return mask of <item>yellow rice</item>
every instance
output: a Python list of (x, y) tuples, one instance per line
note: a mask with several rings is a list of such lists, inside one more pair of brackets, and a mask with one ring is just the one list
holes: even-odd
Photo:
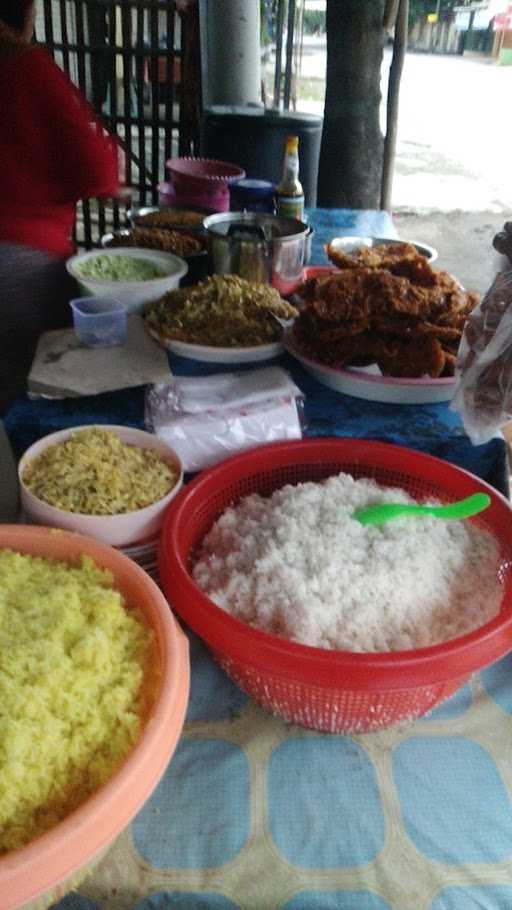
[(23, 482), (34, 495), (45, 502), (67, 512), (95, 515), (113, 515), (131, 512), (149, 505), (164, 497), (176, 485), (178, 474), (174, 466), (153, 450), (123, 443), (115, 433), (97, 427), (74, 432), (65, 440), (49, 446), (28, 464), (23, 473)]
[(153, 634), (137, 611), (124, 609), (122, 595), (113, 589), (111, 572), (99, 568), (85, 555), (77, 565), (0, 549), (0, 853), (21, 847), (59, 821), (101, 785), (108, 780), (138, 739), (149, 696), (145, 674), (154, 663)]

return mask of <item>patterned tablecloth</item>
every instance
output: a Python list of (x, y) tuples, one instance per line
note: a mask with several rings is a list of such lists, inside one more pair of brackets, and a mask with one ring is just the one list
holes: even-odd
[[(416, 723), (372, 734), (348, 736), (321, 734), (288, 725), (256, 706), (217, 667), (200, 641), (191, 634), (192, 684), (186, 723), (178, 749), (154, 794), (86, 882), (57, 905), (58, 910), (314, 910), (505, 910), (512, 908), (512, 655), (485, 670), (443, 705)], [(334, 435), (378, 438), (424, 450), (466, 467), (506, 492), (507, 463), (504, 440), (495, 438), (487, 446), (471, 447), (456, 415), (445, 405), (399, 406), (360, 401), (323, 388), (286, 357), (281, 360), (306, 394), (307, 435)], [(76, 401), (18, 401), (6, 416), (6, 429), (18, 455), (37, 437), (55, 429), (89, 422), (143, 425), (144, 388)], [(320, 243), (339, 232), (392, 234), (392, 224), (383, 213), (337, 212), (311, 213), (316, 228), (314, 260), (320, 262)], [(192, 363), (172, 357), (171, 368), (178, 373), (191, 372)]]

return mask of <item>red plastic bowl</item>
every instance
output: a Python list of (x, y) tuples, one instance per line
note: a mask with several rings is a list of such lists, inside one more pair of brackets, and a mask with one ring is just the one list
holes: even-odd
[(188, 157), (168, 159), (167, 166), (173, 184), (175, 203), (180, 205), (201, 208), (209, 212), (221, 212), (229, 210), (229, 184), (245, 177), (245, 170), (231, 163), (211, 159)]
[(195, 157), (170, 158), (166, 163), (174, 185), (183, 187), (191, 191), (203, 188), (205, 183), (221, 183), (228, 184), (244, 178), (246, 174), (243, 169), (231, 163), (218, 160)]
[[(335, 732), (365, 732), (416, 719), (460, 688), (474, 673), (512, 650), (512, 508), (504, 497), (474, 475), (437, 458), (394, 445), (363, 440), (322, 438), (273, 444), (242, 453), (199, 475), (176, 498), (166, 512), (160, 541), (159, 568), (164, 590), (176, 611), (210, 647), (220, 664), (234, 681), (257, 702), (291, 722), (319, 730)], [(246, 625), (219, 608), (200, 590), (189, 573), (194, 553), (211, 526), (226, 508), (253, 491), (267, 496), (285, 484), (322, 479), (344, 470), (356, 477), (370, 477), (383, 484), (402, 487), (418, 498), (435, 497), (448, 502), (481, 490), (490, 494), (491, 506), (474, 521), (494, 534), (503, 552), (503, 599), (500, 614), (480, 628), (458, 639), (424, 649), (384, 653), (359, 653), (324, 650), (286, 641)]]

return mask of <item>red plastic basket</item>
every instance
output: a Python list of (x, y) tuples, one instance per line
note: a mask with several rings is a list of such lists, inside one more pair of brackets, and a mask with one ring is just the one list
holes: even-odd
[[(403, 447), (363, 440), (323, 438), (271, 444), (238, 455), (199, 475), (176, 498), (166, 512), (159, 548), (159, 569), (163, 587), (173, 608), (206, 643), (229, 676), (255, 701), (291, 722), (322, 731), (341, 732), (365, 732), (416, 719), (460, 688), (474, 673), (512, 650), (512, 508), (504, 497), (474, 475), (439, 459)], [(448, 502), (482, 490), (491, 496), (491, 506), (473, 521), (493, 533), (502, 550), (503, 601), (499, 615), (478, 630), (443, 644), (418, 650), (383, 653), (359, 653), (324, 650), (286, 641), (244, 624), (218, 607), (200, 590), (189, 573), (194, 554), (203, 537), (226, 508), (253, 491), (267, 496), (285, 484), (322, 479), (344, 470), (355, 477), (370, 477), (382, 484), (402, 487), (417, 498), (433, 497)]]
[(194, 157), (169, 158), (166, 163), (172, 183), (176, 203), (185, 206), (190, 206), (200, 208), (210, 212), (228, 211), (229, 207), (229, 184), (242, 179), (245, 175), (245, 171), (236, 165), (219, 160)]
[(245, 178), (245, 170), (232, 163), (219, 160), (197, 157), (180, 157), (167, 159), (166, 165), (175, 186), (190, 190), (199, 190), (204, 188), (205, 184), (220, 183), (227, 184)]

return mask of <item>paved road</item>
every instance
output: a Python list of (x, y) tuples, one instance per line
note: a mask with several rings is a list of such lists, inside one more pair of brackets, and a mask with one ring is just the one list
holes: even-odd
[[(512, 120), (511, 109), (512, 87), (512, 66), (498, 66), (487, 58), (476, 56), (450, 56), (408, 53), (406, 57), (401, 86), (399, 130), (392, 207), (400, 209), (480, 212), (512, 214)], [(319, 40), (304, 47), (302, 76), (324, 78), (326, 48)], [(385, 100), (391, 53), (386, 48), (383, 65), (381, 90)], [(299, 109), (323, 113), (323, 103), (300, 100)], [(384, 101), (381, 123), (384, 130)]]

